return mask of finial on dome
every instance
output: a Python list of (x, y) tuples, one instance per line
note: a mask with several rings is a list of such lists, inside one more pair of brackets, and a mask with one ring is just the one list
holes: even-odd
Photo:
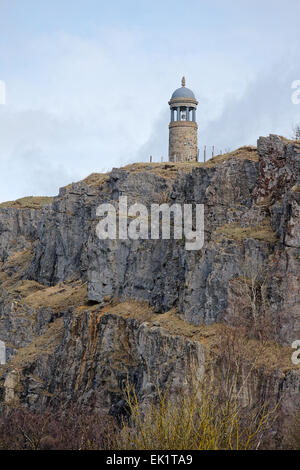
[(186, 81), (185, 82), (185, 78), (183, 75), (182, 79), (182, 83), (181, 81), (182, 87), (185, 87)]

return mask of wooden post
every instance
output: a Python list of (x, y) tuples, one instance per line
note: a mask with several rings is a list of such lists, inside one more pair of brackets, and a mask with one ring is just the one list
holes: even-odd
[(2, 341), (0, 341), (0, 365), (5, 365), (6, 363), (6, 347), (4, 342)]
[(206, 162), (206, 144), (204, 147), (204, 162)]
[(150, 164), (152, 161), (152, 156), (150, 154)]

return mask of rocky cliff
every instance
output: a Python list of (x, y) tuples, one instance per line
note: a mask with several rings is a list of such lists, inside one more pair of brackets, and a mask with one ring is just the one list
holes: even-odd
[[(300, 338), (299, 280), (300, 274), (300, 145), (274, 135), (258, 139), (258, 147), (245, 147), (226, 155), (216, 157), (205, 164), (197, 163), (136, 164), (104, 174), (94, 174), (82, 181), (61, 189), (57, 197), (32, 204), (7, 203), (0, 205), (0, 256), (1, 260), (0, 323), (0, 339), (6, 343), (8, 364), (1, 366), (1, 400), (7, 403), (21, 402), (32, 408), (41, 408), (57, 400), (75, 400), (103, 408), (114, 414), (122, 413), (123, 399), (122, 388), (128, 379), (134, 384), (142, 400), (152, 395), (157, 384), (175, 389), (184, 385), (191, 374), (201, 380), (208, 375), (222, 383), (224, 368), (228, 367), (221, 341), (228, 329), (242, 328), (245, 347), (241, 355), (244, 369), (255, 362), (243, 399), (251, 404), (262, 396), (281, 404), (281, 423), (287, 424), (298, 409), (300, 382), (299, 368), (291, 362), (291, 343)], [(96, 210), (100, 203), (109, 202), (118, 208), (119, 196), (127, 196), (129, 204), (142, 203), (148, 207), (153, 203), (182, 203), (205, 204), (205, 241), (202, 250), (188, 252), (182, 240), (100, 240), (96, 234), (97, 217)], [(255, 354), (262, 346), (263, 352), (258, 359)]]

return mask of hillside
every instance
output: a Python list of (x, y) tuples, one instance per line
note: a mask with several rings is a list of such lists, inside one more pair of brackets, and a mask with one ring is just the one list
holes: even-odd
[[(258, 140), (258, 147), (245, 147), (202, 163), (138, 163), (103, 174), (93, 174), (84, 180), (61, 188), (58, 196), (52, 198), (29, 198), (0, 205), (0, 340), (4, 341), (7, 349), (7, 363), (0, 367), (0, 398), (3, 404), (20, 403), (37, 410), (64, 400), (87, 404), (115, 415), (122, 413), (124, 385), (128, 377), (143, 402), (153, 396), (156, 383), (174, 390), (192, 374), (201, 379), (210, 375), (221, 388), (225, 371), (234, 361), (231, 350), (225, 350), (224, 338), (239, 338), (238, 348), (239, 374), (249, 375), (249, 384), (242, 398), (247, 406), (263, 397), (280, 405), (280, 415), (275, 429), (277, 441), (297, 413), (300, 388), (300, 368), (291, 362), (292, 342), (300, 338), (300, 145), (272, 135)], [(205, 241), (202, 250), (187, 251), (182, 240), (100, 240), (96, 234), (96, 209), (100, 203), (108, 202), (117, 206), (120, 195), (128, 197), (128, 204), (142, 203), (148, 208), (152, 203), (205, 204)]]

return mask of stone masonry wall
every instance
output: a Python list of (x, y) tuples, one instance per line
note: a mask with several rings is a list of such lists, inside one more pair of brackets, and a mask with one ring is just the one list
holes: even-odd
[(169, 161), (173, 162), (186, 161), (188, 160), (188, 147), (186, 144), (188, 139), (191, 143), (191, 149), (190, 151), (191, 161), (197, 161), (197, 152), (198, 148), (197, 143), (197, 133), (198, 127), (196, 123), (191, 121), (176, 121), (169, 124)]

